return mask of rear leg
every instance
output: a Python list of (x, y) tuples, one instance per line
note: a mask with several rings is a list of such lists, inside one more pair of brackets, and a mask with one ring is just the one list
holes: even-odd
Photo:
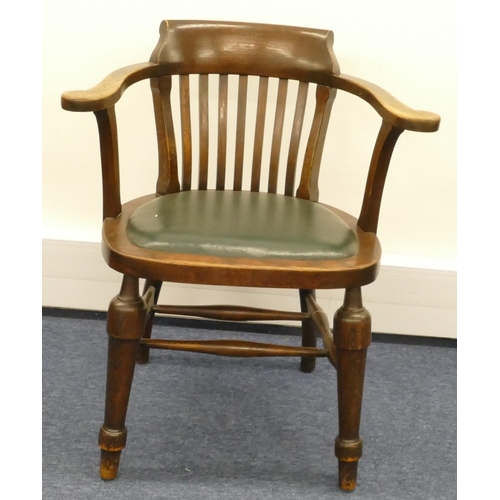
[[(162, 281), (156, 281), (147, 279), (145, 283), (143, 293), (145, 294), (150, 287), (153, 286), (155, 290), (154, 297), (154, 304), (156, 305), (158, 301), (162, 285)], [(149, 359), (149, 354), (150, 348), (144, 345), (140, 345), (137, 358), (137, 363), (142, 365), (148, 363)], [(150, 339), (151, 337), (154, 318), (154, 312), (151, 312), (149, 317), (146, 322), (144, 331), (143, 338)]]
[[(302, 347), (317, 347), (317, 340), (315, 328), (313, 320), (310, 318), (302, 321)], [(310, 373), (315, 370), (316, 362), (316, 356), (301, 356), (300, 370), (305, 373)], [(303, 313), (308, 311), (306, 300), (306, 296), (310, 294), (315, 298), (315, 290), (300, 289), (299, 291), (301, 310)]]

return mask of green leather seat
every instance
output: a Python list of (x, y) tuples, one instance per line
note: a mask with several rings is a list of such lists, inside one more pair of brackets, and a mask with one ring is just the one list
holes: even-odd
[(358, 242), (355, 234), (341, 218), (320, 204), (292, 197), (274, 194), (239, 191), (185, 191), (159, 197), (138, 208), (130, 217), (127, 227), (127, 235), (130, 241), (139, 247), (172, 253), (209, 255), (221, 257), (335, 260), (351, 257), (358, 252)]

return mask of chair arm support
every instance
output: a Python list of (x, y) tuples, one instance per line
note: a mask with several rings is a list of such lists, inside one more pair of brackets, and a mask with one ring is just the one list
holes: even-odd
[(388, 122), (383, 120), (376, 142), (372, 155), (366, 184), (361, 212), (358, 221), (358, 225), (363, 231), (376, 233), (377, 229), (382, 196), (386, 177), (389, 165), (394, 148), (399, 137), (403, 130), (392, 125)]
[(386, 91), (376, 85), (358, 78), (343, 74), (332, 75), (332, 85), (337, 88), (358, 96), (369, 103), (379, 114), (386, 122), (398, 128), (406, 130), (424, 132), (433, 132), (438, 130), (440, 121), (440, 116), (431, 112), (414, 110), (403, 104)]
[(102, 176), (103, 198), (103, 218), (110, 217), (117, 217), (121, 212), (120, 187), (118, 141), (115, 108), (113, 105), (108, 108), (99, 110), (94, 112), (97, 120), (99, 135)]
[(108, 108), (114, 105), (129, 86), (141, 80), (153, 77), (160, 76), (165, 73), (165, 67), (151, 62), (146, 62), (123, 67), (113, 72), (92, 88), (84, 91), (80, 90), (64, 92), (61, 98), (61, 104), (63, 109), (70, 111), (84, 112), (91, 111), (97, 111)]

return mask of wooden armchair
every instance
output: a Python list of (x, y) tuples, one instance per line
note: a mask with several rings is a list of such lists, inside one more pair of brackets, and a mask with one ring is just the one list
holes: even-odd
[[(358, 460), (363, 452), (359, 431), (366, 353), (371, 340), (371, 317), (362, 304), (361, 287), (375, 281), (382, 252), (376, 234), (383, 188), (393, 148), (403, 130), (436, 132), (441, 118), (433, 113), (412, 110), (375, 85), (341, 73), (332, 49), (333, 35), (331, 31), (259, 24), (194, 21), (162, 21), (159, 40), (149, 62), (118, 69), (91, 90), (64, 92), (61, 107), (70, 111), (94, 111), (100, 135), (103, 188), (103, 256), (110, 267), (123, 274), (121, 291), (110, 303), (108, 317), (109, 350), (104, 423), (99, 434), (102, 479), (116, 478), (121, 450), (125, 447), (127, 432), (125, 420), (135, 364), (148, 362), (150, 348), (180, 350), (227, 356), (297, 356), (303, 372), (313, 372), (317, 357), (325, 357), (338, 371), (339, 432), (335, 445), (341, 489), (355, 489)], [(366, 100), (383, 119), (369, 168), (359, 219), (319, 202), (318, 178), (329, 115), (338, 88)], [(122, 204), (120, 194), (117, 131), (114, 106), (128, 86), (143, 79), (150, 79), (156, 123), (159, 163), (156, 192)], [(295, 320), (302, 324), (302, 344), (296, 347), (231, 340), (192, 341), (151, 339), (152, 326), (155, 313), (236, 321)], [(178, 306), (157, 304), (162, 282), (299, 289), (301, 312), (276, 311), (236, 306)], [(334, 314), (333, 335), (327, 318), (315, 299), (315, 289), (345, 289), (344, 305)], [(276, 103), (268, 106), (270, 81), (277, 81)], [(269, 160), (264, 160), (264, 137), (271, 125)], [(228, 125), (229, 107), (235, 106), (235, 126)], [(250, 83), (258, 87), (256, 106), (251, 98)], [(219, 89), (215, 107), (209, 97), (211, 88)], [(237, 88), (237, 99), (228, 99), (229, 88)], [(143, 295), (139, 291), (139, 278), (146, 279)], [(209, 134), (217, 137), (216, 147), (210, 145)], [(181, 101), (177, 109), (171, 104), (176, 97)], [(306, 114), (307, 104), (312, 104), (313, 113)], [(322, 339), (322, 347), (317, 347), (317, 333)]]

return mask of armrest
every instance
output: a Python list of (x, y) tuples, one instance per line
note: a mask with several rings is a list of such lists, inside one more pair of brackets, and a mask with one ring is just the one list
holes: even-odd
[(398, 128), (407, 130), (423, 132), (433, 132), (438, 130), (440, 121), (440, 116), (431, 112), (414, 110), (403, 104), (386, 91), (376, 85), (358, 78), (343, 74), (332, 75), (332, 84), (337, 88), (358, 96), (369, 103), (379, 114), (388, 123)]
[(84, 91), (69, 91), (62, 94), (61, 101), (62, 108), (69, 111), (76, 111), (80, 112), (89, 111), (96, 111), (108, 108), (112, 106), (118, 101), (125, 90), (131, 85), (143, 79), (159, 76), (165, 72), (165, 68), (150, 62), (145, 62), (124, 67), (113, 72), (95, 86), (88, 90)]

